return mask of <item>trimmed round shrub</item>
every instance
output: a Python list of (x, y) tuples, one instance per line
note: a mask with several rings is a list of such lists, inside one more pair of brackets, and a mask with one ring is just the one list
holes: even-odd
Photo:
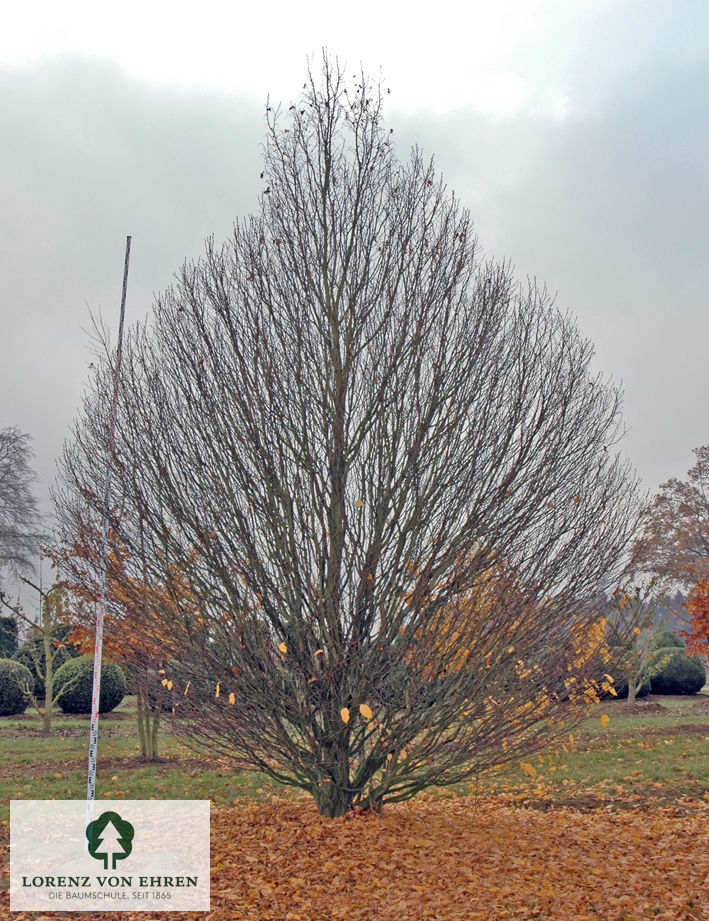
[[(13, 654), (12, 658), (27, 667), (32, 677), (31, 689), (34, 696), (40, 703), (44, 701), (45, 693), (44, 680), (38, 673), (36, 665), (38, 661), (40, 671), (44, 674), (45, 666), (44, 642), (42, 636), (33, 638), (25, 643)], [(54, 675), (70, 659), (76, 657), (77, 653), (73, 644), (56, 647), (52, 658)]]
[(0, 659), (0, 716), (8, 716), (20, 714), (24, 712), (29, 702), (28, 688), (32, 685), (32, 675), (24, 665), (12, 659)]
[(666, 647), (657, 650), (650, 659), (649, 666), (651, 677), (652, 694), (696, 694), (704, 685), (706, 681), (706, 670), (697, 656), (688, 657), (682, 648)]
[(667, 630), (658, 630), (653, 636), (650, 643), (650, 648), (654, 651), (663, 648), (672, 648), (685, 649), (685, 644), (683, 640), (671, 631)]
[[(90, 713), (93, 684), (93, 660), (91, 656), (86, 655), (68, 660), (55, 674), (54, 689), (55, 696), (60, 693), (58, 703), (63, 712), (73, 714)], [(101, 687), (99, 701), (99, 713), (111, 712), (122, 701), (126, 694), (126, 680), (122, 669), (116, 663), (103, 663), (101, 671)]]

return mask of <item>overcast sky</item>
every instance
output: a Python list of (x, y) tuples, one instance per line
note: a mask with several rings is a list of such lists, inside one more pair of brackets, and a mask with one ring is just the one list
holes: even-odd
[(709, 308), (709, 112), (709, 8), (704, 0), (492, 0), (462, 4), (439, 0), (420, 15), (411, 4), (373, 2), (248, 5), (208, 0), (197, 5), (129, 0), (109, 6), (92, 2), (29, 3), (5, 12), (0, 44), (0, 292), (3, 340), (0, 367), (0, 426), (16, 425), (34, 438), (39, 497), (45, 510), (56, 457), (77, 408), (91, 358), (87, 333), (91, 308), (117, 328), (125, 237), (133, 235), (127, 319), (142, 317), (184, 259), (199, 257), (206, 237), (226, 238), (234, 220), (256, 207), (265, 98), (289, 103), (302, 86), (307, 59), (325, 45), (355, 72), (360, 63), (392, 90), (385, 113), (403, 159), (414, 142), (434, 156), (448, 184), (471, 210), (485, 253), (511, 260), (520, 276), (537, 276), (576, 317), (581, 331), (596, 344), (596, 368), (623, 382), (628, 437), (622, 446), (649, 490), (692, 465), (691, 448), (709, 442)]

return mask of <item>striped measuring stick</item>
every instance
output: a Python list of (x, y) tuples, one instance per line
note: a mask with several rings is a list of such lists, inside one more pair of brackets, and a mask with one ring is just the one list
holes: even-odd
[(98, 736), (98, 721), (101, 675), (101, 669), (107, 568), (111, 478), (114, 455), (115, 425), (122, 353), (122, 346), (128, 273), (131, 243), (131, 237), (127, 236), (126, 245), (118, 340), (107, 448), (107, 463), (103, 510), (103, 519), (101, 543), (101, 557), (99, 577), (99, 600), (96, 619), (89, 748), (87, 786), (87, 824), (93, 820)]

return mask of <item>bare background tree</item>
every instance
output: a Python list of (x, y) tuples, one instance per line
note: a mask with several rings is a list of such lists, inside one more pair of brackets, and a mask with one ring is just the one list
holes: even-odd
[(32, 569), (39, 551), (40, 539), (40, 518), (36, 499), (32, 491), (32, 486), (35, 476), (30, 465), (32, 454), (29, 435), (21, 432), (17, 427), (0, 428), (0, 574), (4, 571), (14, 576)]
[(666, 591), (679, 587), (685, 592), (702, 578), (709, 576), (709, 444), (693, 450), (697, 461), (688, 472), (686, 480), (671, 479), (662, 484), (644, 518), (641, 532), (634, 546), (635, 568), (655, 577)]
[(55, 584), (47, 591), (29, 579), (21, 576), (21, 581), (37, 593), (39, 601), (37, 614), (29, 614), (20, 603), (13, 603), (2, 597), (2, 605), (12, 612), (17, 622), (29, 629), (30, 640), (24, 645), (20, 660), (28, 668), (35, 678), (33, 688), (28, 689), (31, 704), (42, 720), (42, 731), (45, 735), (50, 733), (52, 726), (52, 717), (59, 699), (78, 680), (78, 676), (67, 682), (55, 693), (54, 680), (56, 672), (63, 663), (76, 654), (73, 643), (68, 638), (68, 622), (73, 615), (66, 609), (66, 591), (62, 585)]
[[(118, 623), (145, 605), (144, 630), (162, 632), (165, 675), (184, 715), (176, 724), (195, 741), (311, 792), (324, 815), (409, 797), (425, 786), (450, 784), (540, 748), (578, 716), (577, 703), (596, 698), (588, 676), (597, 674), (603, 629), (595, 599), (616, 586), (637, 518), (637, 482), (612, 449), (621, 434), (619, 392), (590, 371), (592, 347), (536, 285), (519, 286), (507, 265), (482, 259), (469, 217), (417, 149), (400, 164), (381, 120), (382, 90), (363, 79), (348, 88), (339, 67), (324, 59), (321, 81), (310, 76), (299, 101), (286, 113), (268, 107), (262, 204), (221, 249), (210, 242), (202, 261), (184, 266), (174, 287), (157, 299), (151, 321), (127, 335), (118, 422), (113, 510), (112, 603)], [(101, 463), (113, 357), (108, 343), (63, 459), (55, 498), (65, 547), (98, 529), (103, 479)], [(95, 586), (93, 556), (67, 554), (69, 578)]]

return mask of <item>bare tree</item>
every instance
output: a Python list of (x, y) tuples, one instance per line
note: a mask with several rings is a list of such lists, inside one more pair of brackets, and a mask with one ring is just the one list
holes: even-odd
[(14, 575), (31, 568), (33, 557), (39, 553), (40, 531), (40, 518), (36, 499), (32, 491), (32, 486), (35, 476), (30, 467), (32, 452), (29, 435), (23, 433), (16, 427), (0, 428), (0, 571), (7, 569)]
[(701, 579), (709, 574), (709, 444), (693, 450), (697, 461), (688, 472), (686, 480), (671, 479), (663, 483), (645, 515), (640, 535), (634, 545), (635, 568), (653, 575), (666, 590), (680, 586), (685, 592)]
[[(235, 227), (233, 238), (221, 248), (210, 242), (203, 260), (184, 266), (174, 287), (157, 298), (151, 322), (133, 329), (125, 343), (112, 526), (123, 550), (114, 572), (117, 616), (140, 603), (137, 586), (170, 599), (172, 617), (161, 624), (167, 672), (186, 716), (177, 723), (193, 739), (312, 793), (325, 816), (409, 797), (425, 786), (450, 784), (539, 748), (578, 716), (574, 703), (596, 697), (587, 680), (603, 630), (593, 598), (616, 586), (637, 517), (636, 479), (612, 449), (621, 434), (619, 392), (590, 371), (592, 347), (542, 289), (516, 283), (508, 266), (481, 259), (469, 217), (417, 149), (400, 164), (381, 120), (382, 91), (364, 79), (348, 88), (339, 67), (325, 59), (320, 83), (312, 76), (288, 113), (269, 108), (260, 212)], [(102, 483), (96, 448), (104, 443), (112, 356), (108, 346), (62, 461), (57, 509), (67, 543), (81, 526), (97, 528)], [(73, 575), (91, 581), (92, 567), (82, 560)]]
[(74, 679), (68, 680), (55, 694), (54, 679), (58, 668), (69, 658), (76, 654), (71, 641), (67, 638), (68, 630), (67, 622), (71, 616), (66, 607), (66, 590), (59, 584), (55, 584), (47, 591), (27, 578), (22, 577), (21, 581), (36, 591), (39, 597), (39, 614), (34, 616), (28, 614), (20, 603), (12, 603), (0, 592), (0, 604), (12, 611), (16, 618), (31, 629), (31, 638), (26, 647), (26, 658), (24, 663), (39, 680), (43, 693), (41, 701), (32, 689), (28, 690), (31, 704), (42, 719), (42, 733), (50, 734), (55, 706), (63, 694), (70, 689), (78, 679), (78, 674)]
[[(645, 683), (659, 672), (665, 663), (660, 660), (653, 661), (655, 651), (654, 636), (663, 625), (657, 621), (657, 611), (666, 600), (662, 593), (658, 593), (656, 582), (651, 581), (643, 584), (634, 584), (615, 591), (611, 600), (609, 615), (609, 647), (608, 652), (609, 666), (622, 680), (621, 696), (627, 683), (627, 703), (632, 706)], [(621, 687), (621, 682), (616, 682), (617, 687)]]

